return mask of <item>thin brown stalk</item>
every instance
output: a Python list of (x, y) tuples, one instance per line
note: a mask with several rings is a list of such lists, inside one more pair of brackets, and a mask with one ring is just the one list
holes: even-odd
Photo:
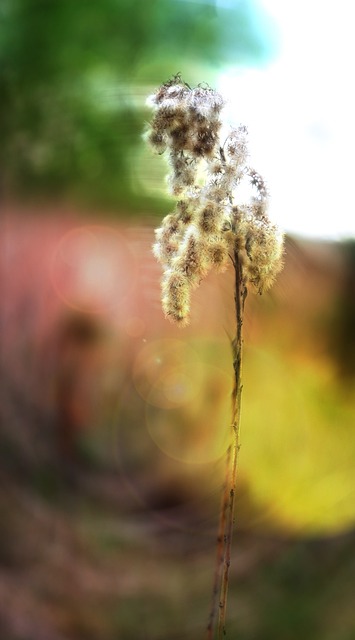
[(217, 539), (217, 545), (214, 577), (213, 584), (211, 604), (208, 624), (207, 629), (207, 640), (213, 640), (215, 622), (217, 607), (217, 601), (220, 589), (221, 575), (225, 551), (225, 546), (226, 538), (225, 534), (227, 517), (227, 513), (229, 502), (229, 496), (231, 461), (231, 454), (232, 446), (230, 445), (227, 450), (226, 459), (226, 465), (225, 478), (222, 495), (219, 521)]
[(243, 267), (237, 249), (234, 254), (235, 278), (235, 301), (236, 323), (236, 335), (232, 342), (234, 377), (234, 383), (232, 411), (232, 437), (230, 471), (228, 471), (227, 479), (228, 485), (227, 491), (228, 497), (228, 507), (226, 511), (225, 528), (225, 538), (223, 566), (221, 580), (218, 625), (217, 636), (218, 640), (222, 640), (226, 635), (225, 622), (226, 618), (229, 574), (231, 559), (231, 549), (233, 529), (235, 520), (234, 515), (235, 497), (238, 455), (240, 447), (239, 440), (242, 385), (241, 380), (242, 350), (243, 342), (242, 333), (244, 308), (247, 291), (243, 271)]

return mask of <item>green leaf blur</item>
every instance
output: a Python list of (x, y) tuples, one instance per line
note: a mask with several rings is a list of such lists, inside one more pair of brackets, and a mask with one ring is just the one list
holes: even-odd
[[(100, 0), (3, 0), (0, 10), (0, 164), (0, 185), (2, 197), (53, 197), (104, 207), (139, 209), (147, 200), (135, 177), (135, 161), (141, 146), (141, 135), (144, 128), (144, 97), (150, 89), (177, 72), (182, 72), (190, 83), (212, 80), (216, 71), (227, 64), (257, 62), (270, 55), (271, 47), (260, 17), (250, 1), (238, 2), (233, 7), (218, 7), (212, 2), (200, 3), (177, 0)], [(154, 209), (157, 203), (151, 200), (150, 208)]]

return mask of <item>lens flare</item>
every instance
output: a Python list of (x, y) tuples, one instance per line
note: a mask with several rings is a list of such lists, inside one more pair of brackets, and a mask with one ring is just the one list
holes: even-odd
[(94, 225), (88, 225), (72, 229), (65, 234), (59, 241), (53, 255), (51, 267), (51, 279), (52, 285), (58, 296), (66, 305), (76, 310), (89, 313), (102, 313), (114, 306), (120, 305), (123, 299), (135, 285), (136, 275), (136, 263), (125, 238), (115, 229), (110, 227)]
[(131, 316), (127, 318), (127, 322), (123, 325), (126, 332), (129, 337), (136, 338), (141, 337), (144, 333), (146, 329), (146, 324), (142, 317), (135, 316)]
[(193, 375), (188, 375), (184, 369), (175, 369), (171, 380), (165, 379), (167, 386), (164, 393), (167, 400), (165, 407), (156, 403), (157, 391), (154, 385), (147, 399), (146, 414), (147, 429), (155, 444), (169, 457), (182, 462), (195, 464), (208, 463), (221, 457), (225, 452), (230, 441), (231, 432), (230, 425), (230, 392), (232, 388), (232, 378), (220, 369), (211, 365), (204, 364), (202, 368), (203, 374), (193, 380)]
[(148, 403), (158, 407), (168, 409), (183, 405), (193, 399), (198, 392), (199, 382), (203, 374), (203, 364), (195, 351), (183, 342), (175, 339), (162, 339), (150, 343), (143, 347), (136, 358), (133, 369), (133, 379), (136, 389), (141, 397)]

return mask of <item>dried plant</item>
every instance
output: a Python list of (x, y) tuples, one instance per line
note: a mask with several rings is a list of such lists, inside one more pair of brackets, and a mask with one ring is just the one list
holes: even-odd
[[(162, 85), (148, 100), (155, 113), (146, 136), (149, 143), (155, 150), (167, 156), (170, 169), (168, 179), (170, 191), (177, 199), (175, 209), (163, 219), (161, 227), (156, 230), (156, 241), (152, 250), (163, 267), (162, 290), (162, 304), (165, 315), (170, 320), (184, 326), (189, 320), (191, 293), (212, 268), (223, 272), (231, 261), (235, 271), (235, 290), (236, 334), (232, 342), (234, 377), (234, 387), (232, 395), (232, 418), (231, 441), (227, 454), (227, 469), (219, 524), (216, 565), (211, 608), (207, 631), (208, 640), (212, 640), (216, 623), (217, 598), (219, 594), (217, 636), (219, 640), (226, 635), (225, 624), (234, 512), (241, 400), (242, 331), (245, 300), (249, 289), (261, 293), (270, 287), (282, 266), (283, 236), (267, 216), (268, 192), (262, 176), (249, 166), (248, 135), (246, 127), (242, 125), (225, 132), (221, 117), (224, 101), (221, 95), (207, 86), (192, 88), (177, 75)], [(251, 192), (247, 202), (239, 199), (246, 181), (250, 186)]]

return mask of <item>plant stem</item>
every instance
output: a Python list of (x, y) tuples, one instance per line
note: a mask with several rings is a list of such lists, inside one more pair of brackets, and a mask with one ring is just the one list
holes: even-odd
[(209, 620), (207, 628), (207, 640), (213, 640), (213, 636), (217, 605), (217, 600), (220, 589), (221, 573), (225, 551), (225, 534), (227, 515), (229, 500), (230, 474), (231, 451), (232, 447), (231, 445), (227, 448), (226, 461), (225, 479), (223, 487), (219, 521), (218, 529), (216, 558), (210, 611)]
[(227, 601), (233, 527), (235, 522), (234, 513), (238, 455), (240, 447), (239, 440), (242, 386), (241, 379), (242, 351), (243, 341), (242, 334), (244, 309), (247, 292), (242, 262), (236, 247), (234, 254), (235, 282), (235, 293), (236, 335), (232, 342), (234, 378), (234, 387), (232, 397), (232, 439), (230, 455), (230, 463), (227, 470), (225, 494), (228, 500), (225, 516), (223, 518), (225, 532), (223, 536), (224, 546), (224, 555), (221, 579), (219, 610), (217, 639), (222, 640), (226, 635), (225, 623), (226, 617)]

